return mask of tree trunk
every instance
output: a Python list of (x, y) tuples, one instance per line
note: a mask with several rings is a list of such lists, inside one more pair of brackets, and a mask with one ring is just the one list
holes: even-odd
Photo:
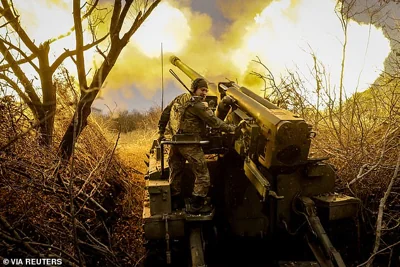
[(82, 94), (76, 109), (73, 117), (66, 131), (65, 132), (59, 147), (61, 156), (63, 159), (67, 160), (71, 157), (74, 145), (76, 140), (82, 131), (86, 126), (88, 117), (91, 112), (91, 105), (93, 101), (89, 99), (93, 99), (97, 96), (97, 90), (96, 93)]
[(39, 75), (40, 75), (41, 84), (43, 96), (43, 100), (41, 108), (42, 112), (39, 118), (40, 123), (39, 126), (39, 131), (41, 135), (40, 141), (44, 145), (51, 146), (53, 138), (54, 124), (56, 109), (56, 90), (53, 84), (53, 72), (50, 67), (49, 62), (48, 54), (50, 48), (49, 43), (45, 42), (44, 44), (40, 45), (39, 50), (38, 57), (40, 69)]
[(82, 93), (73, 117), (63, 137), (59, 147), (59, 152), (61, 157), (65, 160), (69, 160), (72, 154), (75, 143), (77, 139), (83, 130), (87, 125), (88, 116), (90, 115), (91, 111), (91, 106), (97, 95), (100, 89), (106, 78), (110, 72), (123, 48), (127, 43), (118, 43), (120, 44), (111, 47), (110, 52), (99, 69), (98, 69), (94, 75), (93, 80), (89, 88), (81, 90)]
[(54, 125), (54, 121), (55, 119), (53, 110), (47, 109), (44, 113), (49, 115), (44, 115), (43, 118), (40, 118), (39, 131), (40, 136), (39, 141), (41, 145), (50, 146), (52, 145), (53, 137)]
[[(142, 11), (139, 12), (134, 22), (128, 31), (120, 39), (120, 31), (133, 0), (126, 1), (125, 5), (121, 12), (121, 1), (117, 0), (115, 4), (112, 16), (112, 21), (110, 27), (111, 46), (108, 54), (105, 58), (101, 66), (94, 75), (92, 82), (88, 88), (84, 88), (86, 83), (84, 79), (82, 83), (80, 78), (81, 93), (81, 96), (72, 120), (67, 129), (60, 144), (59, 151), (61, 157), (65, 160), (69, 160), (72, 155), (76, 140), (86, 126), (88, 117), (91, 112), (91, 106), (103, 84), (119, 56), (122, 50), (127, 44), (132, 36), (159, 3), (162, 0), (156, 0), (148, 7), (143, 16), (142, 15)], [(75, 23), (80, 24), (80, 18), (74, 19)], [(84, 63), (77, 67), (83, 68), (77, 72), (84, 70)], [(77, 50), (80, 50), (77, 44)], [(79, 78), (84, 77), (81, 74)]]

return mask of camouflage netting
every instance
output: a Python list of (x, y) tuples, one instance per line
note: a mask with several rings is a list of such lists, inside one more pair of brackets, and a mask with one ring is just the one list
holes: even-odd
[(73, 161), (62, 165), (57, 156), (57, 145), (61, 139), (63, 132), (72, 116), (69, 106), (59, 106), (54, 141), (55, 146), (51, 148), (40, 146), (34, 129), (30, 129), (32, 122), (28, 116), (29, 112), (24, 105), (18, 103), (10, 96), (0, 98), (0, 172), (0, 255), (5, 258), (32, 257), (63, 258), (63, 265), (79, 265), (80, 261), (89, 266), (108, 266), (112, 265), (131, 266), (140, 261), (144, 254), (142, 247), (141, 211), (143, 186), (140, 172), (121, 163), (115, 153), (115, 143), (110, 143), (96, 124), (91, 121), (83, 132), (77, 144)]

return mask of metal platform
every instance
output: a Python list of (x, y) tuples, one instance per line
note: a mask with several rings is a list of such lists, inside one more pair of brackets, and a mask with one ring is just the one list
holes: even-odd
[(215, 209), (214, 208), (211, 212), (207, 213), (198, 214), (194, 214), (186, 213), (186, 221), (209, 221), (213, 219), (215, 213)]
[(158, 239), (162, 239), (165, 237), (166, 229), (166, 220), (168, 224), (169, 234), (171, 238), (179, 238), (185, 236), (185, 224), (190, 222), (194, 222), (209, 221), (213, 219), (215, 212), (215, 208), (211, 211), (206, 213), (194, 214), (188, 213), (185, 209), (177, 210), (173, 210), (171, 213), (151, 215), (149, 203), (145, 203), (143, 209), (144, 229), (145, 237), (151, 240)]

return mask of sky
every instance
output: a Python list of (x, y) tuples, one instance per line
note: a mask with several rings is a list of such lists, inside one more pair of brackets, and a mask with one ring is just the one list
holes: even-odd
[[(288, 69), (298, 71), (306, 82), (311, 95), (316, 90), (310, 71), (313, 66), (312, 52), (324, 65), (329, 77), (329, 85), (332, 90), (337, 90), (339, 83), (344, 36), (342, 27), (335, 11), (335, 0), (266, 0), (262, 1), (228, 0), (163, 0), (134, 35), (123, 51), (94, 103), (94, 107), (103, 110), (133, 110), (144, 111), (151, 107), (161, 106), (161, 85), (164, 84), (164, 106), (176, 96), (186, 90), (167, 72), (171, 67), (189, 87), (190, 79), (169, 63), (169, 56), (175, 55), (209, 80), (216, 82), (232, 79), (260, 94), (263, 87), (262, 81), (249, 73), (254, 70), (265, 74), (265, 69), (253, 61), (258, 57), (271, 71), (278, 80), (281, 75), (285, 75)], [(390, 5), (375, 13), (379, 8), (374, 0), (357, 0), (357, 5), (352, 10), (357, 13), (348, 25), (348, 34), (344, 82), (344, 86), (347, 95), (365, 90), (376, 80), (385, 68), (384, 62), (395, 47), (395, 42), (390, 42), (388, 38), (389, 32), (381, 27), (389, 24), (387, 17), (396, 17), (398, 8)], [(13, 0), (21, 15), (21, 22), (27, 30), (38, 42), (66, 32), (72, 25), (71, 0)], [(55, 55), (73, 43), (72, 39), (65, 38), (53, 45), (52, 51)], [(96, 67), (97, 58), (93, 50), (85, 54), (88, 67), (92, 72)], [(64, 23), (48, 23), (50, 16)], [(73, 69), (73, 62), (65, 62), (66, 67)], [(163, 57), (161, 61), (161, 43), (163, 47)], [(112, 1), (102, 1), (106, 4)]]
[[(187, 64), (212, 81), (223, 81), (227, 78), (234, 80), (260, 94), (263, 87), (260, 80), (249, 74), (252, 70), (265, 71), (252, 61), (258, 57), (268, 66), (276, 77), (284, 75), (286, 68), (299, 70), (308, 80), (312, 80), (309, 74), (312, 63), (311, 51), (326, 67), (334, 89), (338, 88), (340, 74), (343, 38), (343, 30), (334, 10), (336, 2), (328, 0), (279, 1), (207, 0), (182, 0), (163, 2), (147, 21), (153, 26), (145, 25), (134, 35), (132, 45), (125, 53), (133, 55), (128, 58), (134, 58), (134, 49), (138, 49), (147, 55), (142, 60), (152, 61), (151, 73), (154, 84), (148, 83), (134, 82), (126, 87), (109, 82), (110, 87), (103, 91), (103, 98), (95, 102), (100, 109), (102, 104), (114, 99), (119, 108), (143, 110), (154, 104), (161, 106), (161, 65), (160, 50), (162, 41), (164, 53), (164, 105), (185, 90), (173, 79), (167, 70), (171, 68), (184, 79), (187, 77), (168, 62), (169, 54), (174, 54)], [(349, 29), (344, 82), (347, 95), (365, 90), (377, 78), (384, 68), (384, 62), (391, 50), (390, 43), (381, 29), (370, 25), (368, 17), (364, 14), (357, 17), (359, 22), (350, 21)], [(135, 72), (140, 72), (142, 63), (138, 63), (137, 71), (133, 70), (136, 64), (132, 62), (132, 70), (124, 74), (140, 77)], [(358, 10), (367, 8), (361, 1)], [(310, 92), (316, 86), (310, 81)], [(115, 87), (124, 87), (115, 94)], [(157, 32), (158, 38), (154, 38), (152, 32)], [(172, 45), (171, 40), (177, 42)], [(159, 29), (160, 24), (165, 26)], [(120, 76), (115, 80), (121, 80)], [(186, 80), (187, 85), (191, 82)]]

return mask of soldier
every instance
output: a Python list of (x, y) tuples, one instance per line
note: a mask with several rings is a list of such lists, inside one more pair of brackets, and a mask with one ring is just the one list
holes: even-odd
[[(202, 78), (196, 78), (191, 85), (191, 94), (187, 93), (182, 94), (176, 97), (163, 111), (158, 125), (159, 129), (159, 142), (164, 139), (164, 135), (167, 125), (171, 131), (172, 135), (179, 134), (187, 134), (201, 136), (206, 130), (205, 124), (225, 132), (233, 132), (236, 127), (229, 125), (214, 115), (213, 111), (203, 103), (208, 92), (208, 86), (206, 80)], [(180, 198), (180, 183), (186, 159), (190, 164), (195, 177), (194, 188), (190, 200), (191, 212), (196, 213), (210, 211), (210, 207), (206, 200), (210, 185), (210, 177), (203, 151), (200, 144), (192, 145), (171, 145), (168, 161), (170, 170), (171, 194), (173, 202)]]

